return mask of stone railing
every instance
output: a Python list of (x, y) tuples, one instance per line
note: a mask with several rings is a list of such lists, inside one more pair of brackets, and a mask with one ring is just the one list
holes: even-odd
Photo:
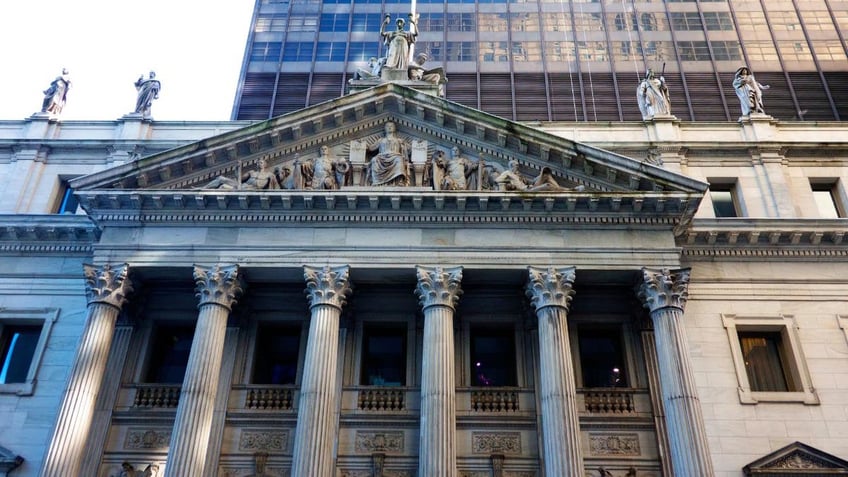
[(472, 390), (470, 394), (471, 404), (471, 410), (475, 412), (516, 412), (520, 410), (518, 391), (514, 389), (494, 388), (490, 389)]
[(406, 389), (401, 387), (363, 387), (358, 390), (357, 405), (358, 409), (364, 411), (382, 412), (389, 411), (402, 411), (406, 409), (405, 400)]
[(181, 385), (139, 384), (135, 386), (136, 390), (133, 405), (134, 407), (153, 408), (175, 408), (177, 407), (181, 391)]
[(603, 388), (598, 388), (594, 389), (583, 389), (582, 392), (585, 404), (586, 411), (590, 413), (603, 414), (631, 414), (636, 413), (636, 406), (633, 399), (634, 391), (629, 389)]
[(244, 408), (258, 410), (292, 410), (296, 388), (293, 386), (266, 386), (262, 387), (256, 386), (252, 386), (246, 389)]

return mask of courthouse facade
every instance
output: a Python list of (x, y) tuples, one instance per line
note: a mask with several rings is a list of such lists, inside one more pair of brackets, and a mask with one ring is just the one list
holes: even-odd
[[(617, 105), (614, 123), (558, 115), (562, 92), (545, 92), (544, 115), (525, 117), (519, 97), (535, 88), (521, 78), (518, 63), (498, 89), (479, 71), (446, 61), (448, 85), (413, 80), (385, 81), (338, 83), (339, 90), (283, 111), (272, 104), (296, 97), (297, 73), (275, 63), (275, 94), (258, 117), (246, 115), (254, 54), (250, 54), (233, 122), (165, 122), (134, 114), (115, 121), (63, 121), (47, 114), (0, 123), (0, 418), (0, 476), (188, 476), (453, 477), (845, 475), (848, 471), (848, 192), (848, 128), (839, 120), (838, 81), (819, 63), (819, 85), (774, 85), (768, 94), (826, 98), (828, 117), (738, 115), (736, 97), (687, 96), (686, 106), (675, 101), (685, 90), (671, 83), (672, 113), (635, 121), (636, 94), (603, 96)], [(670, 17), (694, 7), (702, 20), (726, 6), (739, 18), (740, 2), (643, 3)], [(420, 5), (479, 13), (553, 4), (448, 4)], [(316, 92), (327, 67), (312, 57), (306, 90)], [(698, 101), (722, 102), (723, 115), (698, 117)], [(254, 25), (257, 32), (267, 8), (282, 9), (281, 2), (259, 1)], [(572, 2), (570, 7), (614, 11), (620, 4)], [(590, 89), (584, 87), (567, 101), (586, 106)], [(302, 4), (321, 12), (344, 9), (325, 2)], [(477, 103), (454, 96), (472, 86)], [(486, 106), (508, 98), (508, 113)], [(286, 42), (298, 36), (286, 16)], [(819, 10), (838, 18), (832, 0)], [(509, 29), (512, 54), (520, 33)]]

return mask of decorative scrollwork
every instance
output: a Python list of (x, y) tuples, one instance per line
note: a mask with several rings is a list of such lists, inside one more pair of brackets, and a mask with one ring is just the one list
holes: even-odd
[(304, 266), (304, 277), (306, 284), (305, 292), (309, 301), (311, 307), (319, 305), (330, 305), (340, 309), (345, 304), (347, 296), (351, 293), (349, 278), (350, 267), (346, 265), (337, 267), (324, 266), (323, 268), (315, 268)]
[(574, 294), (573, 285), (575, 278), (576, 266), (557, 268), (552, 266), (547, 268), (532, 267), (528, 268), (528, 282), (526, 286), (526, 294), (536, 310), (549, 306), (556, 306), (568, 309), (569, 305)]
[(207, 304), (216, 304), (229, 309), (235, 304), (243, 289), (239, 274), (239, 269), (238, 265), (234, 265), (225, 267), (218, 265), (211, 269), (204, 268), (200, 266), (195, 265), (193, 274), (196, 285), (196, 293), (199, 299), (199, 306)]
[(129, 265), (125, 263), (121, 265), (113, 268), (110, 264), (105, 264), (99, 268), (93, 265), (83, 264), (87, 300), (89, 304), (94, 303), (104, 303), (115, 307), (120, 308), (126, 303), (127, 297), (133, 290), (131, 282), (128, 278), (129, 269)]
[(653, 312), (660, 309), (670, 307), (684, 309), (688, 296), (688, 287), (691, 268), (672, 270), (667, 268), (659, 269), (642, 268), (643, 281), (638, 288), (638, 295), (646, 308)]
[(430, 268), (429, 267), (417, 266), (416, 268), (418, 281), (415, 291), (419, 299), (422, 308), (426, 308), (437, 305), (454, 308), (457, 303), (462, 292), (460, 286), (462, 278), (463, 267), (444, 268), (439, 266)]

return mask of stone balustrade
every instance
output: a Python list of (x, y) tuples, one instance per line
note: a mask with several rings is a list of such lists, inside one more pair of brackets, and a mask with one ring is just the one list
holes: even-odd
[(475, 390), (470, 392), (471, 402), (471, 410), (475, 412), (493, 413), (516, 412), (520, 410), (519, 399), (519, 394), (517, 390), (506, 388), (493, 388), (491, 389)]
[(405, 396), (406, 392), (406, 388), (396, 387), (364, 387), (358, 390), (358, 409), (364, 411), (382, 412), (393, 411), (402, 411), (406, 410)]
[(176, 408), (178, 404), (181, 391), (181, 385), (155, 384), (138, 384), (134, 386), (135, 388), (135, 396), (133, 402), (133, 407), (150, 408)]
[(294, 397), (296, 390), (296, 386), (252, 386), (245, 389), (244, 409), (259, 410), (282, 411), (294, 409)]
[(599, 389), (587, 389), (582, 391), (586, 411), (595, 414), (634, 414), (637, 412), (632, 390), (611, 388), (601, 388)]

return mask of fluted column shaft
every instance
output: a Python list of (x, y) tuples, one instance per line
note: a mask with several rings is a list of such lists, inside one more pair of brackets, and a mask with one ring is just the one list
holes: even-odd
[(456, 426), (454, 320), (454, 307), (461, 293), (462, 267), (446, 269), (440, 267), (428, 268), (418, 266), (417, 270), (418, 282), (416, 292), (419, 297), (425, 319), (422, 358), (420, 437), (419, 452), (419, 476), (456, 477), (456, 444), (455, 440)]
[(536, 310), (538, 322), (540, 358), (540, 375), (539, 390), (541, 406), (545, 472), (546, 476), (569, 477), (584, 475), (583, 457), (580, 442), (580, 429), (577, 405), (575, 380), (569, 342), (567, 320), (568, 309), (573, 292), (572, 287), (575, 275), (575, 267), (555, 268), (551, 267), (547, 269), (529, 267), (529, 278), (526, 290), (527, 294)]
[(238, 272), (238, 266), (206, 268), (195, 266), (194, 275), (199, 299), (199, 312), (172, 433), (165, 473), (166, 477), (198, 476), (206, 474), (204, 470), (214, 409), (214, 403), (220, 376), (227, 322), (231, 309), (242, 290)]
[(334, 476), (333, 443), (339, 392), (337, 388), (339, 320), (342, 308), (350, 291), (349, 276), (349, 267), (343, 267), (316, 269), (304, 266), (304, 275), (307, 285), (306, 291), (311, 307), (311, 317), (302, 382), (299, 396), (298, 415), (293, 454), (292, 477), (329, 477)]
[(640, 286), (639, 295), (650, 312), (653, 323), (660, 377), (660, 385), (664, 406), (674, 476), (714, 476), (700, 403), (697, 393), (683, 322), (683, 312), (688, 295), (689, 269), (673, 270), (654, 270), (643, 268), (643, 282)]
[(86, 322), (70, 373), (67, 385), (41, 475), (47, 477), (57, 477), (79, 474), (86, 442), (91, 427), (96, 400), (105, 374), (116, 322), (119, 312), (132, 288), (127, 276), (128, 268), (127, 264), (114, 268), (107, 264), (100, 268), (84, 264), (84, 271), (88, 301)]

